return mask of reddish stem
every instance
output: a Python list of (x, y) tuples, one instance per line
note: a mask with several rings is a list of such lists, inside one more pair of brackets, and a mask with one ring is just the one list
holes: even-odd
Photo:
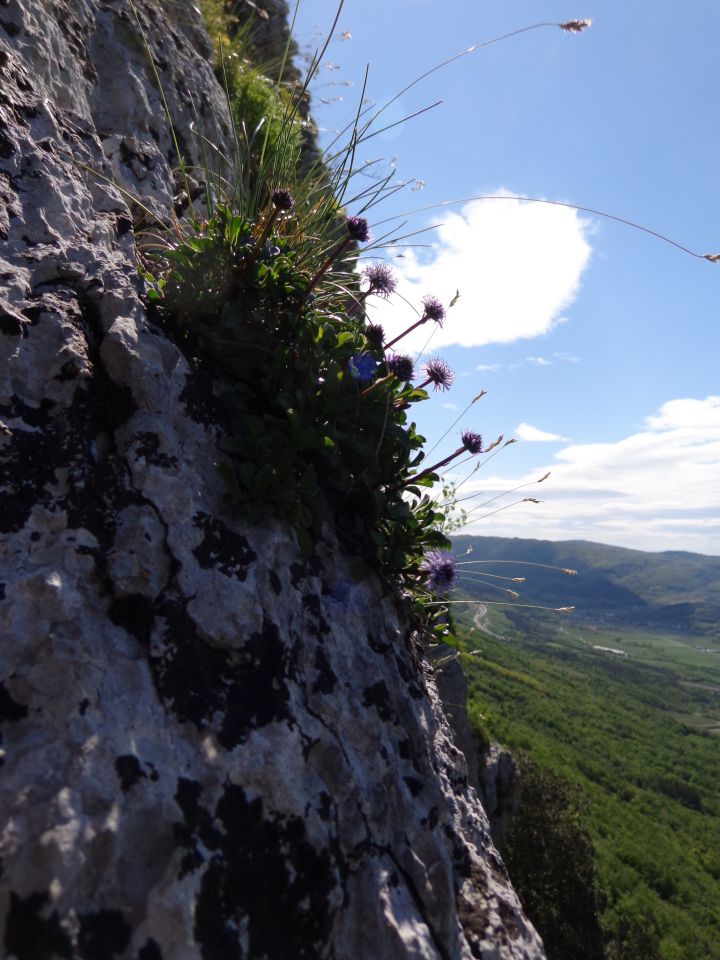
[(419, 320), (408, 328), (402, 333), (396, 337), (391, 341), (385, 344), (385, 349), (389, 348), (420, 325), (426, 322), (428, 318), (425, 314)]

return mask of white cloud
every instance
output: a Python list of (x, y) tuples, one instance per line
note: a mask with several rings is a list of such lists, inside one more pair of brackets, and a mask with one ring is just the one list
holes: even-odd
[(432, 245), (428, 251), (411, 249), (393, 264), (399, 276), (398, 293), (386, 302), (372, 297), (368, 303), (372, 319), (383, 324), (391, 339), (416, 321), (423, 296), (431, 293), (447, 306), (459, 288), (460, 296), (441, 329), (430, 320), (402, 341), (407, 352), (419, 351), (432, 333), (431, 350), (454, 344), (471, 347), (535, 337), (546, 333), (564, 319), (563, 313), (576, 298), (582, 274), (589, 261), (591, 250), (588, 239), (592, 223), (569, 208), (524, 201), (500, 190), (497, 194), (510, 199), (467, 202), (458, 212), (445, 213), (437, 222), (437, 231), (419, 236), (418, 243), (430, 236)]
[(512, 371), (528, 365), (541, 367), (545, 367), (553, 365), (553, 361), (541, 356), (532, 356), (524, 358), (524, 359), (508, 365), (508, 370)]
[(556, 360), (573, 363), (579, 362), (579, 358), (571, 354), (560, 352), (555, 352), (552, 356), (556, 359), (552, 360), (541, 356), (530, 356), (514, 362), (504, 365), (502, 363), (484, 364), (480, 364), (476, 366), (476, 370), (483, 372), (498, 372), (503, 369), (513, 371), (528, 365), (543, 367), (547, 367), (555, 364)]
[(513, 434), (517, 439), (530, 442), (567, 442), (569, 438), (543, 431), (527, 423), (521, 422), (516, 428)]
[[(541, 465), (523, 477), (485, 476), (479, 503), (520, 484), (529, 484), (517, 493), (501, 498), (473, 513), (466, 533), (556, 539), (586, 539), (646, 550), (685, 549), (720, 556), (720, 395), (700, 399), (677, 399), (666, 402), (655, 414), (647, 417), (641, 430), (615, 443), (572, 444), (558, 451), (552, 463)], [(522, 503), (485, 520), (472, 522), (482, 515), (525, 496), (541, 497), (543, 504)], [(552, 475), (539, 487), (535, 482), (550, 469)], [(463, 490), (481, 489), (479, 481), (470, 481)], [(473, 507), (474, 500), (463, 505)]]

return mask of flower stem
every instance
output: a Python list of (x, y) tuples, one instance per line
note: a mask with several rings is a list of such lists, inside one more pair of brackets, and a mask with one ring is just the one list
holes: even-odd
[(409, 478), (401, 484), (394, 487), (390, 488), (390, 492), (400, 489), (408, 485), (415, 483), (421, 479), (434, 472), (438, 469), (446, 465), (465, 451), (465, 446), (459, 448), (453, 453), (444, 459), (430, 467), (426, 468), (418, 474)]
[(423, 317), (408, 328), (392, 340), (384, 345), (385, 349), (388, 349), (419, 326), (427, 321), (428, 317), (424, 314)]
[(306, 290), (306, 296), (309, 295), (333, 263), (341, 254), (353, 241), (353, 237), (348, 237), (340, 242), (338, 246), (335, 250), (327, 259), (310, 281)]
[(385, 376), (375, 381), (369, 386), (360, 392), (359, 396), (366, 396), (374, 390), (379, 386), (389, 382), (395, 378), (394, 373), (390, 373)]

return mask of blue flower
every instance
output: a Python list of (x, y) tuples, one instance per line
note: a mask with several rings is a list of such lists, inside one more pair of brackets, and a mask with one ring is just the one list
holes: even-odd
[(436, 550), (431, 550), (426, 553), (419, 569), (425, 574), (425, 584), (431, 592), (441, 595), (448, 593), (454, 588), (458, 577), (455, 561), (451, 552)]
[(351, 376), (360, 382), (368, 381), (373, 377), (379, 364), (369, 353), (363, 353), (351, 357), (348, 364), (348, 370)]

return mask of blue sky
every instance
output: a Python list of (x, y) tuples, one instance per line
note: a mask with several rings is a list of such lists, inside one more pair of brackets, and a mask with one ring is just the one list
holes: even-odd
[[(561, 539), (581, 538), (649, 550), (682, 549), (720, 555), (720, 408), (718, 306), (720, 268), (641, 232), (597, 216), (511, 198), (527, 196), (579, 204), (635, 221), (701, 254), (720, 252), (720, 112), (715, 101), (720, 84), (720, 4), (715, 0), (695, 0), (691, 7), (666, 0), (583, 0), (584, 5), (532, 0), (384, 0), (347, 0), (314, 87), (314, 115), (326, 142), (353, 117), (368, 64), (367, 97), (381, 105), (426, 69), (475, 44), (540, 21), (592, 18), (592, 28), (576, 36), (551, 27), (533, 30), (467, 55), (428, 77), (391, 106), (378, 127), (442, 99), (442, 105), (363, 144), (357, 157), (409, 184), (368, 215), (377, 237), (386, 229), (378, 221), (451, 200), (502, 194), (512, 199), (457, 204), (414, 214), (407, 230), (438, 225), (416, 240), (425, 246), (382, 251), (400, 277), (399, 293), (415, 304), (429, 292), (447, 303), (458, 289), (461, 296), (424, 354), (442, 356), (456, 372), (454, 388), (417, 407), (418, 424), (432, 446), (480, 389), (488, 390), (434, 452), (440, 456), (454, 448), (461, 427), (478, 429), (488, 442), (499, 435), (518, 438), (463, 484), (462, 495), (475, 493), (470, 533)], [(332, 24), (336, 0), (301, 0), (295, 34), (304, 48), (313, 49)], [(374, 314), (393, 333), (413, 321), (413, 311), (397, 295)], [(484, 519), (477, 519), (524, 496), (540, 497), (543, 504), (518, 504)], [(523, 482), (532, 485), (481, 508), (481, 503)], [(419, 351), (428, 337), (407, 339), (407, 350)], [(550, 469), (552, 475), (539, 487), (532, 483)]]

